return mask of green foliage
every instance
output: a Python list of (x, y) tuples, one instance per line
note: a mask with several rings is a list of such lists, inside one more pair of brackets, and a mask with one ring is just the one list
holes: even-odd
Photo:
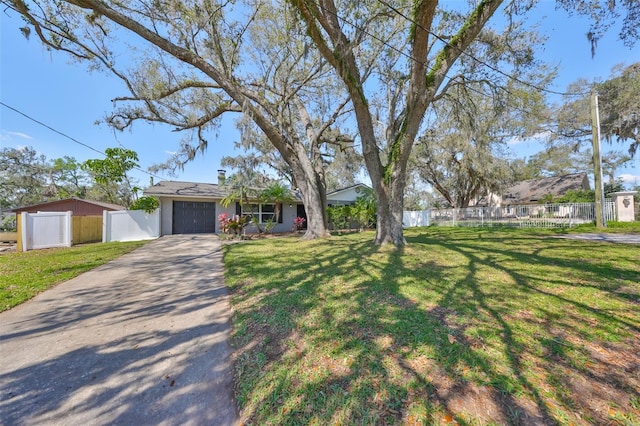
[[(275, 225), (268, 224), (271, 229), (276, 226), (282, 213), (282, 205), (286, 203), (291, 203), (295, 201), (295, 199), (290, 189), (278, 182), (273, 182), (259, 193), (259, 199), (265, 203), (271, 203), (275, 204), (275, 209), (274, 213), (275, 219)], [(267, 228), (267, 223), (265, 223), (265, 231), (270, 232)]]
[[(538, 203), (570, 203), (595, 202), (595, 190), (569, 190), (562, 196), (554, 198), (551, 194), (545, 195)], [(621, 182), (617, 182), (613, 184), (604, 184), (604, 193), (606, 197), (613, 192), (623, 191), (623, 187)]]
[(558, 203), (567, 203), (590, 202), (595, 202), (595, 190), (569, 190), (566, 194), (560, 197), (553, 199), (549, 202)]
[(47, 193), (47, 182), (49, 166), (44, 155), (40, 155), (31, 147), (23, 148), (0, 148), (0, 209), (20, 207), (36, 204), (51, 199)]
[(17, 218), (15, 214), (11, 214), (7, 216), (0, 222), (0, 231), (4, 231), (13, 232), (17, 231)]
[(473, 200), (490, 192), (498, 192), (513, 179), (508, 157), (506, 135), (519, 135), (531, 131), (528, 127), (536, 124), (534, 120), (514, 112), (511, 105), (526, 104), (529, 109), (539, 109), (543, 100), (530, 90), (510, 90), (506, 93), (499, 92), (491, 97), (482, 94), (482, 87), (459, 86), (449, 89), (449, 95), (435, 105), (435, 112), (439, 121), (419, 137), (410, 163), (412, 168), (423, 181), (428, 183), (452, 205), (456, 207), (467, 207)]
[(155, 197), (145, 196), (139, 198), (130, 205), (129, 210), (143, 210), (147, 213), (153, 213), (159, 206), (159, 200)]
[(54, 159), (51, 164), (51, 170), (50, 175), (55, 187), (56, 193), (59, 198), (68, 198), (72, 197), (81, 198), (86, 198), (89, 189), (91, 185), (91, 181), (89, 177), (75, 158), (67, 156)]
[(347, 228), (350, 224), (350, 219), (352, 218), (351, 211), (351, 206), (347, 205), (336, 205), (327, 207), (329, 222), (333, 227), (333, 229), (339, 232)]
[[(593, 89), (597, 91), (599, 99), (598, 103), (599, 109), (601, 133), (605, 141), (628, 144), (629, 155), (633, 157), (640, 144), (640, 101), (636, 95), (640, 89), (640, 61), (625, 68), (615, 67), (609, 79), (596, 85), (585, 79), (578, 79), (567, 88), (567, 92), (572, 93), (561, 107), (557, 113), (558, 121), (558, 128), (554, 133), (556, 137), (555, 143), (563, 143), (573, 147), (583, 144), (590, 146), (591, 142), (591, 99), (589, 92)], [(625, 161), (624, 156), (616, 155), (613, 159), (616, 168), (622, 166)]]
[(136, 152), (132, 150), (121, 148), (108, 148), (105, 150), (106, 158), (102, 159), (94, 159), (86, 160), (81, 166), (86, 170), (92, 172), (94, 180), (100, 184), (107, 185), (123, 182), (127, 178), (126, 173), (137, 166), (138, 157)]
[(339, 232), (345, 229), (350, 229), (353, 223), (357, 224), (360, 230), (371, 228), (375, 225), (377, 208), (375, 197), (372, 189), (368, 188), (363, 188), (363, 192), (356, 200), (354, 204), (350, 205), (337, 205), (328, 207), (327, 210), (329, 221), (333, 226), (333, 229)]
[(259, 194), (259, 190), (255, 189), (255, 185), (260, 182), (256, 182), (257, 175), (253, 173), (246, 174), (235, 174), (228, 177), (225, 181), (223, 188), (229, 193), (221, 201), (221, 205), (225, 208), (237, 201), (243, 205), (248, 204), (250, 199), (257, 199)]
[(105, 150), (106, 158), (102, 159), (91, 159), (84, 162), (81, 167), (90, 173), (97, 185), (94, 187), (92, 193), (98, 193), (100, 198), (104, 197), (108, 202), (122, 204), (128, 207), (132, 202), (134, 190), (126, 173), (138, 166), (138, 157), (136, 152), (132, 150), (121, 148), (108, 148)]
[(271, 219), (267, 219), (263, 224), (265, 233), (271, 233), (278, 223), (276, 220)]
[(373, 189), (361, 187), (363, 193), (357, 198), (355, 203), (351, 206), (350, 213), (352, 217), (358, 224), (361, 230), (373, 228), (375, 224), (377, 208), (375, 196)]

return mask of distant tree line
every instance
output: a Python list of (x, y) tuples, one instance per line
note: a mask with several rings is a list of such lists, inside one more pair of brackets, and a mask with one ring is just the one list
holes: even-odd
[(139, 190), (126, 172), (137, 166), (137, 154), (133, 151), (121, 148), (108, 148), (104, 159), (93, 159), (81, 162), (70, 156), (52, 159), (38, 153), (31, 147), (22, 148), (0, 148), (0, 208), (5, 210), (73, 197), (111, 203), (129, 207), (142, 203), (142, 208), (148, 208), (148, 201), (139, 201), (137, 194)]

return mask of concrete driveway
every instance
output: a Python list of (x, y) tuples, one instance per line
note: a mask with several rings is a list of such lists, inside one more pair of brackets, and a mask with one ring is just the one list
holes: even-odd
[(232, 396), (232, 378), (229, 343), (230, 314), (223, 274), (221, 244), (214, 235), (179, 235), (162, 237), (131, 253), (62, 284), (11, 310), (0, 314), (0, 423), (6, 425), (229, 425), (237, 424), (237, 412)]

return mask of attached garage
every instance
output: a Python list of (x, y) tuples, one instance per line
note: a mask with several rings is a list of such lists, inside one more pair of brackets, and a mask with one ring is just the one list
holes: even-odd
[[(241, 205), (236, 201), (223, 206), (222, 200), (229, 196), (229, 188), (209, 183), (170, 181), (161, 181), (145, 190), (144, 195), (157, 197), (160, 203), (161, 235), (216, 233), (222, 232), (217, 218), (222, 214), (231, 217), (238, 215), (252, 216), (260, 221), (262, 230), (266, 229), (265, 224), (273, 219), (275, 215), (276, 204), (257, 199), (249, 200), (250, 204)], [(280, 216), (271, 232), (287, 232), (291, 230), (296, 216), (305, 215), (300, 198), (296, 193), (292, 193), (293, 201), (280, 206)], [(252, 224), (245, 229), (246, 233), (258, 232), (257, 227)]]
[(174, 234), (215, 233), (215, 224), (216, 220), (215, 207), (215, 202), (180, 201), (174, 200), (173, 204), (172, 219), (173, 217), (172, 230), (173, 235)]

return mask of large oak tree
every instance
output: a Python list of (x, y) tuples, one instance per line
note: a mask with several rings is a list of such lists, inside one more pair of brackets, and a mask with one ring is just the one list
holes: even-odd
[(124, 81), (130, 93), (113, 99), (118, 109), (106, 120), (116, 129), (126, 129), (138, 121), (167, 124), (185, 134), (179, 153), (171, 161), (175, 165), (182, 165), (207, 148), (209, 135), (218, 128), (222, 115), (232, 112), (243, 117), (241, 126), (259, 129), (289, 166), (305, 205), (308, 222), (306, 237), (313, 238), (327, 235), (326, 189), (321, 151), (347, 102), (347, 96), (326, 97), (335, 74), (305, 41), (304, 30), (285, 5), (259, 1), (234, 2), (224, 1), (125, 1), (111, 2), (75, 0), (65, 2), (12, 0), (2, 2), (22, 14), (30, 24), (23, 32), (35, 32), (46, 46), (69, 53), (76, 60), (89, 61), (90, 66), (110, 71)]
[[(448, 9), (436, 0), (401, 1), (369, 0), (338, 2), (331, 0), (287, 0), (305, 26), (306, 38), (289, 19), (290, 10), (281, 3), (255, 0), (242, 2), (196, 1), (189, 2), (169, 0), (104, 2), (99, 0), (41, 1), (1, 0), (25, 17), (45, 44), (113, 71), (128, 84), (133, 97), (119, 100), (136, 102), (136, 106), (112, 118), (115, 127), (126, 127), (136, 120), (158, 121), (172, 124), (179, 130), (195, 130), (198, 142), (195, 147), (186, 142), (183, 147), (188, 159), (207, 145), (204, 132), (226, 112), (242, 112), (264, 133), (290, 167), (303, 196), (309, 221), (308, 237), (326, 234), (326, 217), (323, 206), (325, 185), (319, 144), (343, 104), (339, 97), (333, 114), (314, 121), (313, 97), (297, 96), (323, 69), (326, 61), (343, 82), (345, 96), (353, 109), (363, 156), (377, 198), (378, 218), (375, 242), (403, 245), (402, 216), (408, 159), (428, 108), (453, 85), (464, 83), (464, 76), (455, 72), (455, 65), (474, 41), (490, 43), (491, 39), (479, 40), (488, 21), (502, 5), (507, 16), (506, 37), (497, 39), (509, 46), (508, 33), (517, 22), (511, 18), (535, 4), (535, 0), (483, 0), (460, 4)], [(260, 47), (248, 40), (247, 34), (268, 15), (280, 17), (275, 26), (263, 27), (265, 36), (284, 27), (288, 36), (278, 40), (283, 49), (273, 59), (275, 66), (250, 73), (253, 55), (260, 56)], [(624, 30), (633, 38), (637, 36), (636, 24), (640, 17), (634, 0), (606, 0), (557, 0), (561, 6), (589, 15), (596, 7), (627, 11)], [(118, 53), (129, 46), (118, 42), (117, 28), (129, 30), (154, 46), (136, 53), (143, 59), (129, 72), (116, 66)], [(278, 84), (272, 87), (270, 79), (275, 72), (293, 72), (291, 57), (301, 63), (304, 70), (300, 78), (278, 78)], [(592, 14), (597, 29), (605, 28), (612, 16)], [(499, 74), (505, 57), (499, 56), (491, 69)], [(305, 62), (306, 57), (317, 53), (324, 59)], [(296, 122), (292, 123), (287, 117), (290, 111), (295, 111)], [(591, 31), (591, 40), (597, 40), (598, 32)], [(180, 64), (189, 66), (189, 73), (180, 69)], [(269, 64), (265, 57), (259, 64)]]

